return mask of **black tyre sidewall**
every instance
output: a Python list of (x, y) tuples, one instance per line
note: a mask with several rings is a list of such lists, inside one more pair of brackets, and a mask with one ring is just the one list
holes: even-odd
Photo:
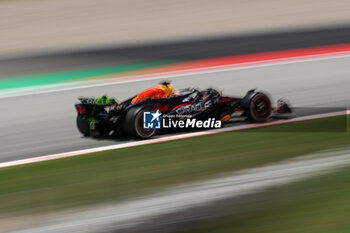
[(89, 124), (83, 120), (81, 116), (78, 115), (77, 118), (77, 127), (79, 131), (82, 135), (86, 137), (90, 135), (90, 133)]
[(127, 112), (123, 126), (123, 129), (124, 133), (130, 137), (137, 138), (147, 139), (151, 137), (155, 134), (156, 130), (157, 129), (150, 130), (150, 133), (144, 133), (143, 127), (139, 125), (139, 121), (143, 121), (143, 112), (148, 111), (153, 111), (155, 107), (149, 106), (139, 106), (141, 107), (136, 107), (131, 109)]
[[(254, 121), (260, 122), (268, 120), (270, 118), (272, 111), (271, 101), (268, 96), (262, 93), (256, 93), (258, 94), (254, 95), (250, 102), (249, 107), (249, 118)], [(267, 104), (266, 111), (262, 114), (257, 111), (256, 110), (256, 105), (258, 101), (259, 101), (262, 100)]]

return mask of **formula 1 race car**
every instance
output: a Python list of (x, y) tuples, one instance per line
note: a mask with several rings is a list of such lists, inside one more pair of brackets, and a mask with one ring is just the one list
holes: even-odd
[[(243, 98), (224, 96), (217, 90), (210, 88), (201, 91), (194, 88), (189, 88), (176, 92), (168, 82), (162, 82), (161, 84), (119, 103), (113, 98), (108, 98), (104, 96), (100, 98), (79, 98), (80, 103), (75, 105), (77, 112), (77, 126), (79, 131), (85, 136), (99, 137), (110, 135), (123, 135), (145, 139), (153, 136), (157, 130), (166, 130), (165, 127), (145, 127), (145, 113), (153, 112), (156, 116), (152, 120), (161, 115), (165, 119), (175, 120), (192, 119), (205, 121), (206, 120), (214, 120), (223, 124), (228, 122), (234, 116), (244, 117), (251, 121), (258, 122), (266, 121), (272, 116), (287, 113), (291, 113), (291, 109), (285, 101), (279, 99), (277, 108), (273, 108), (270, 98), (266, 94), (252, 90), (248, 91)], [(188, 126), (195, 126), (193, 122)]]

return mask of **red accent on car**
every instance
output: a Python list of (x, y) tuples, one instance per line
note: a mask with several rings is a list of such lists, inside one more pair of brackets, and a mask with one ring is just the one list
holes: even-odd
[(189, 102), (188, 102), (177, 106), (172, 109), (173, 110), (175, 110), (181, 107), (189, 105), (193, 103), (193, 101)]
[(231, 100), (231, 98), (222, 98), (219, 102), (219, 103), (230, 102)]
[(75, 106), (77, 111), (79, 115), (86, 114), (87, 112), (87, 110), (83, 107), (81, 105), (77, 105)]
[(169, 105), (167, 104), (168, 105), (160, 106), (158, 107), (153, 110), (154, 111), (160, 110), (159, 111), (164, 113), (165, 112), (169, 111)]

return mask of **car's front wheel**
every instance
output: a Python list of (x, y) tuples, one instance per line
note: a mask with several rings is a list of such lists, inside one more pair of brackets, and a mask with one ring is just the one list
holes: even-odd
[(257, 94), (253, 96), (250, 102), (248, 114), (248, 116), (251, 120), (259, 122), (264, 121), (265, 121), (270, 118), (272, 110), (271, 102), (268, 96), (262, 93), (257, 93)]
[(256, 122), (260, 122), (268, 120), (270, 118), (272, 111), (272, 107), (270, 98), (265, 94), (261, 92), (256, 92), (252, 90), (247, 93), (247, 94), (243, 99), (243, 107), (245, 111), (245, 115), (251, 120)]

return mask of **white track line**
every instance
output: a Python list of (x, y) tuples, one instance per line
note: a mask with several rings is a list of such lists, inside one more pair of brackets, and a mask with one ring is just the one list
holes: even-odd
[(0, 163), (0, 168), (10, 167), (27, 164), (58, 159), (76, 156), (89, 154), (99, 152), (114, 150), (131, 147), (152, 144), (161, 142), (172, 141), (176, 140), (215, 134), (251, 129), (284, 124), (304, 121), (325, 118), (350, 114), (350, 110), (346, 111), (313, 115), (309, 116), (299, 117), (293, 119), (274, 121), (276, 122), (260, 123), (253, 124), (231, 127), (211, 130), (191, 133), (180, 134), (172, 136), (165, 137), (139, 141), (120, 144), (87, 149), (68, 152), (49, 155), (18, 160)]
[(74, 90), (88, 88), (99, 87), (111, 85), (150, 80), (156, 80), (179, 77), (187, 75), (197, 75), (222, 72), (237, 70), (258, 68), (279, 65), (326, 60), (350, 57), (350, 51), (343, 52), (338, 52), (322, 54), (276, 59), (254, 62), (249, 62), (237, 64), (215, 66), (209, 67), (188, 69), (168, 72), (132, 76), (120, 77), (105, 79), (99, 79), (87, 81), (74, 81), (60, 84), (50, 85), (43, 85), (36, 87), (20, 88), (12, 90), (0, 91), (0, 99), (24, 96), (38, 94), (42, 94)]

